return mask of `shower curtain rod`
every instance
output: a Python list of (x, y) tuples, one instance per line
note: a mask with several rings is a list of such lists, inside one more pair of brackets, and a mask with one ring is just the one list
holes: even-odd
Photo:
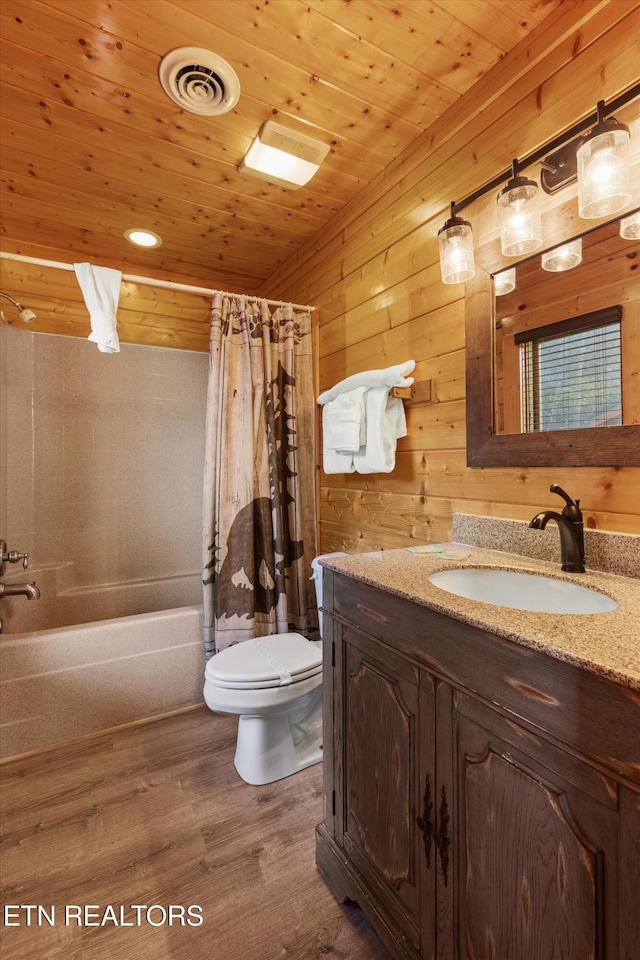
[[(185, 292), (207, 295), (219, 294), (223, 296), (236, 297), (243, 297), (249, 301), (263, 302), (275, 306), (282, 306), (290, 302), (283, 300), (274, 300), (253, 295), (233, 293), (207, 288), (127, 274), (123, 274), (122, 280), (129, 282), (139, 283), (162, 288), (178, 290)], [(73, 264), (16, 254), (12, 254), (0, 251), (0, 259), (4, 259), (27, 263), (35, 265), (70, 271), (74, 270)], [(303, 309), (312, 312), (316, 310), (315, 306), (295, 304), (290, 305), (298, 309)]]

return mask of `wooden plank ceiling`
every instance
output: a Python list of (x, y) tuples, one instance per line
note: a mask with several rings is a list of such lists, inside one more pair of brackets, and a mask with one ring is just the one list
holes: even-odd
[[(84, 259), (107, 266), (123, 266), (149, 276), (171, 276), (240, 292), (259, 292), (264, 281), (525, 36), (561, 4), (559, 0), (255, 0), (1, 0), (0, 104), (2, 148), (2, 249), (7, 252), (59, 260)], [(169, 50), (186, 45), (203, 47), (225, 58), (240, 77), (241, 96), (234, 110), (215, 118), (183, 111), (166, 96), (158, 79), (158, 63)], [(319, 173), (307, 186), (292, 192), (240, 174), (236, 168), (263, 122), (270, 118), (332, 145)], [(165, 241), (157, 251), (142, 251), (125, 242), (123, 231), (136, 226), (157, 231)]]

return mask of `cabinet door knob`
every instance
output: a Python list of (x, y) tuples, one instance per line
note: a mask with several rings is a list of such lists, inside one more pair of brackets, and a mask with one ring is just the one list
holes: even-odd
[(417, 818), (417, 825), (423, 833), (423, 838), (427, 867), (430, 868), (431, 864), (431, 843), (433, 831), (433, 823), (431, 819), (431, 815), (433, 806), (431, 791), (430, 775), (427, 774), (425, 780), (425, 788), (423, 800), (423, 815)]
[(441, 793), (441, 800), (439, 814), (439, 829), (433, 837), (440, 854), (444, 884), (446, 886), (448, 882), (449, 846), (449, 838), (448, 831), (449, 817), (446, 790), (443, 785)]

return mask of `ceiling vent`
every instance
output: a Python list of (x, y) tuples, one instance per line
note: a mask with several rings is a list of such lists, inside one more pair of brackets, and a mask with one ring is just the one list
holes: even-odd
[(169, 97), (186, 111), (201, 115), (213, 116), (222, 114), (232, 109), (237, 103), (240, 93), (240, 83), (237, 75), (231, 66), (219, 56), (205, 49), (197, 47), (181, 47), (171, 51), (164, 56), (159, 67), (159, 78), (163, 88)]

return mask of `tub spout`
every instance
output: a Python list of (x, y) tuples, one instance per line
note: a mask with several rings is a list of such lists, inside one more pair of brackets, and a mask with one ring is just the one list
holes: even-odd
[(28, 584), (15, 584), (11, 583), (5, 584), (0, 584), (0, 598), (14, 596), (22, 595), (26, 596), (29, 600), (34, 599), (40, 599), (41, 593), (35, 582)]

